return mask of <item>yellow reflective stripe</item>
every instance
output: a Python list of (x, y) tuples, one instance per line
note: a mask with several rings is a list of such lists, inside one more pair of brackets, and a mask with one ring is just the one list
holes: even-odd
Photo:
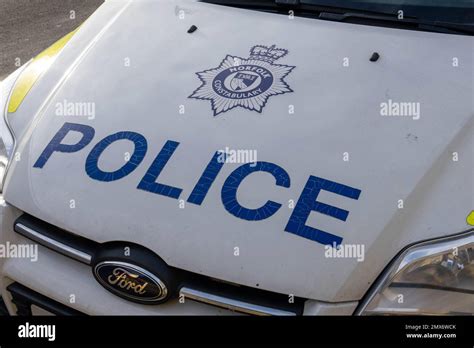
[(24, 70), (16, 82), (11, 95), (8, 108), (8, 113), (12, 113), (16, 111), (34, 84), (42, 74), (49, 68), (56, 58), (58, 54), (65, 45), (77, 31), (79, 28), (76, 29), (56, 42), (33, 59)]
[(470, 212), (466, 219), (467, 223), (470, 225), (474, 226), (474, 210)]

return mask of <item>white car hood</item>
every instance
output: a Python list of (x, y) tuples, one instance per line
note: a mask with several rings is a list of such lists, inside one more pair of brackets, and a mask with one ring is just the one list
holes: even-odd
[[(12, 205), (67, 230), (100, 242), (116, 240), (136, 242), (153, 250), (170, 265), (223, 280), (277, 292), (326, 301), (350, 301), (360, 299), (384, 267), (402, 247), (414, 241), (462, 231), (466, 224), (462, 217), (473, 198), (469, 188), (436, 217), (450, 222), (451, 230), (440, 229), (437, 219), (418, 224), (416, 230), (400, 222), (403, 214), (421, 202), (420, 184), (427, 190), (436, 184), (436, 176), (426, 183), (427, 174), (449, 150), (449, 146), (472, 121), (472, 37), (468, 37), (347, 24), (244, 10), (188, 1), (110, 1), (101, 7), (70, 41), (53, 66), (33, 88), (16, 113), (9, 116), (18, 139), (17, 150), (22, 160), (12, 162), (5, 185), (5, 199)], [(238, 106), (215, 116), (210, 101), (189, 98), (203, 83), (196, 73), (218, 67), (227, 56), (246, 58), (255, 45), (275, 46), (289, 52), (275, 63), (294, 67), (284, 79), (291, 91), (269, 97), (261, 112)], [(275, 214), (258, 222), (232, 216), (222, 204), (221, 190), (227, 177), (242, 164), (225, 163), (200, 206), (186, 201), (217, 149), (256, 149), (259, 161), (274, 163), (284, 169), (291, 179), (289, 187), (278, 186), (270, 173), (252, 173), (241, 183), (237, 196), (241, 205), (254, 209), (271, 200), (282, 205)], [(322, 190), (316, 200), (349, 211), (346, 222), (314, 211), (304, 224), (343, 237), (342, 244), (364, 245), (364, 259), (327, 257), (325, 245), (284, 230), (310, 175), (361, 190), (357, 200)], [(85, 163), (92, 148), (104, 137), (122, 131), (140, 132), (149, 142), (145, 158), (133, 172), (117, 181), (98, 181), (86, 174)], [(66, 121), (94, 127), (96, 133), (90, 144), (75, 153), (54, 152), (42, 168), (33, 167), (44, 149)], [(160, 150), (168, 139), (180, 143), (156, 181), (183, 189), (179, 200), (136, 188)], [(134, 146), (124, 140), (109, 147), (101, 156), (99, 166), (111, 172), (124, 164), (124, 157)], [(382, 116), (380, 104), (387, 101), (420, 103), (420, 118)], [(56, 110), (63, 101), (95, 103), (95, 118), (57, 115)], [(374, 51), (381, 55), (377, 62), (368, 61)], [(192, 24), (199, 28), (193, 34), (187, 33)], [(461, 203), (466, 210), (453, 213)], [(68, 142), (78, 142), (72, 135)], [(454, 57), (460, 64), (453, 67)], [(406, 205), (400, 210), (400, 199)]]

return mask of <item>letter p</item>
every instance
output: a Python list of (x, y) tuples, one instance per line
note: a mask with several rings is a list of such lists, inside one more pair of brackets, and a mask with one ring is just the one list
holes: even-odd
[[(34, 165), (35, 168), (43, 168), (43, 167), (54, 152), (60, 152), (69, 153), (76, 152), (82, 149), (90, 143), (94, 136), (95, 132), (94, 128), (86, 125), (71, 123), (66, 122), (58, 131), (54, 136), (49, 143), (45, 148), (39, 157)], [(82, 137), (78, 143), (74, 144), (63, 144), (61, 143), (66, 136), (70, 131), (82, 133)]]

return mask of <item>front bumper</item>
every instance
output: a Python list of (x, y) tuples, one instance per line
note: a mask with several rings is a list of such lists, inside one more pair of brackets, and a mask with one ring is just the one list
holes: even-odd
[[(0, 258), (0, 292), (10, 315), (43, 315), (47, 314), (70, 315), (233, 315), (243, 314), (237, 310), (238, 302), (233, 302), (237, 306), (222, 308), (215, 302), (216, 296), (208, 297), (209, 301), (199, 301), (193, 300), (193, 296), (199, 296), (199, 292), (183, 288), (186, 297), (184, 301), (181, 296), (159, 305), (144, 305), (131, 302), (113, 295), (102, 287), (94, 278), (89, 265), (38, 244), (14, 231), (14, 223), (24, 212), (8, 204), (2, 199), (0, 207), (1, 230), (0, 241), (1, 245), (25, 245), (37, 248), (37, 254), (35, 258), (21, 257), (10, 257)], [(306, 299), (303, 304), (302, 315), (352, 315), (359, 302), (328, 303)]]

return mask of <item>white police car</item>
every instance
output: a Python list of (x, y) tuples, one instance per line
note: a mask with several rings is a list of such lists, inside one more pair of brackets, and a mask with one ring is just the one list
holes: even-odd
[(107, 1), (79, 29), (62, 39), (1, 82), (1, 135), (5, 148), (0, 243), (0, 289), (9, 314), (257, 314), (261, 315), (474, 314), (474, 222), (473, 57), (473, 6), (471, 1), (441, 0), (437, 2), (387, 0), (333, 1)]

